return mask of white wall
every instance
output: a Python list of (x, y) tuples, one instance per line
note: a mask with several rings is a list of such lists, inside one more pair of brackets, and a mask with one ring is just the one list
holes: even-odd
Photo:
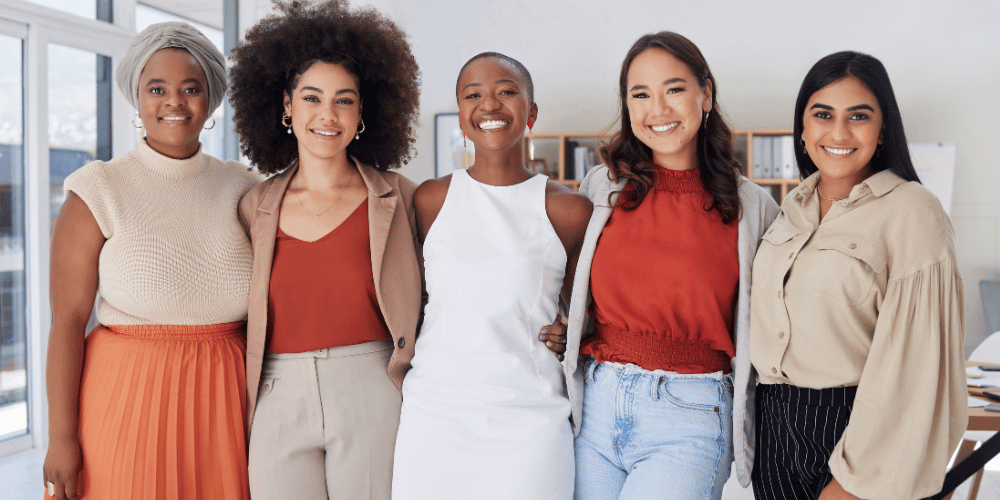
[(354, 4), (371, 4), (391, 16), (409, 34), (422, 74), (421, 116), (416, 158), (401, 171), (418, 182), (432, 176), (434, 159), (434, 114), (457, 111), (453, 89), (459, 68), (470, 56), (489, 49), (520, 59), (533, 74), (540, 112), (535, 131), (593, 131), (607, 128), (617, 115), (616, 80), (622, 58), (637, 36), (664, 29), (680, 32), (700, 46), (716, 76), (722, 106), (736, 128), (790, 128), (795, 94), (806, 71), (820, 57), (846, 48), (876, 55), (886, 66), (892, 78), (910, 142), (957, 142), (958, 149), (953, 212), (961, 268), (966, 285), (967, 345), (974, 346), (986, 335), (978, 284), (980, 279), (1000, 279), (1000, 135), (1000, 2), (980, 0), (926, 0), (900, 1), (842, 0), (834, 2), (707, 0), (637, 0), (601, 1), (513, 0), (485, 3), (456, 0), (354, 0)]

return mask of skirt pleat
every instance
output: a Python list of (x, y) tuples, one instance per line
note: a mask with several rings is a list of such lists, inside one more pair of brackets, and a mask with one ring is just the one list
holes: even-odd
[(245, 322), (217, 325), (185, 326), (97, 326), (86, 338), (85, 357), (80, 396), (80, 438), (84, 465), (78, 483), (83, 499), (106, 500), (141, 498), (147, 500), (249, 499), (245, 435), (246, 416), (245, 353)]

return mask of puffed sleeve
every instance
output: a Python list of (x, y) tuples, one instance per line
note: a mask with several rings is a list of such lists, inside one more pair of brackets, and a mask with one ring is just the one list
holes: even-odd
[(967, 426), (967, 391), (965, 383), (963, 286), (952, 251), (950, 247), (943, 258), (912, 273), (889, 281), (881, 304), (869, 354), (864, 366), (850, 420), (829, 461), (832, 474), (848, 492), (865, 499), (910, 499), (930, 496), (940, 491), (949, 460)]
[(94, 161), (83, 166), (68, 176), (64, 182), (64, 195), (68, 196), (70, 192), (76, 194), (87, 206), (96, 220), (106, 240), (114, 234), (114, 220), (116, 212), (112, 206), (114, 202), (112, 190), (109, 185), (106, 171), (112, 167), (101, 161)]

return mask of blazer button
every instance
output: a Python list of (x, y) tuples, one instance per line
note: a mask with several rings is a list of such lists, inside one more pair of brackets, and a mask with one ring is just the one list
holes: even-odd
[(405, 338), (402, 337), (398, 339), (397, 345), (400, 349), (404, 348), (405, 344)]

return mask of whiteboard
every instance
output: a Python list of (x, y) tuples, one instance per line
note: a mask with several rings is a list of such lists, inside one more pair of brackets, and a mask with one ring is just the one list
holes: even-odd
[(947, 214), (951, 215), (952, 200), (956, 155), (956, 143), (914, 143), (909, 145), (910, 154), (915, 169), (924, 187), (937, 196)]

